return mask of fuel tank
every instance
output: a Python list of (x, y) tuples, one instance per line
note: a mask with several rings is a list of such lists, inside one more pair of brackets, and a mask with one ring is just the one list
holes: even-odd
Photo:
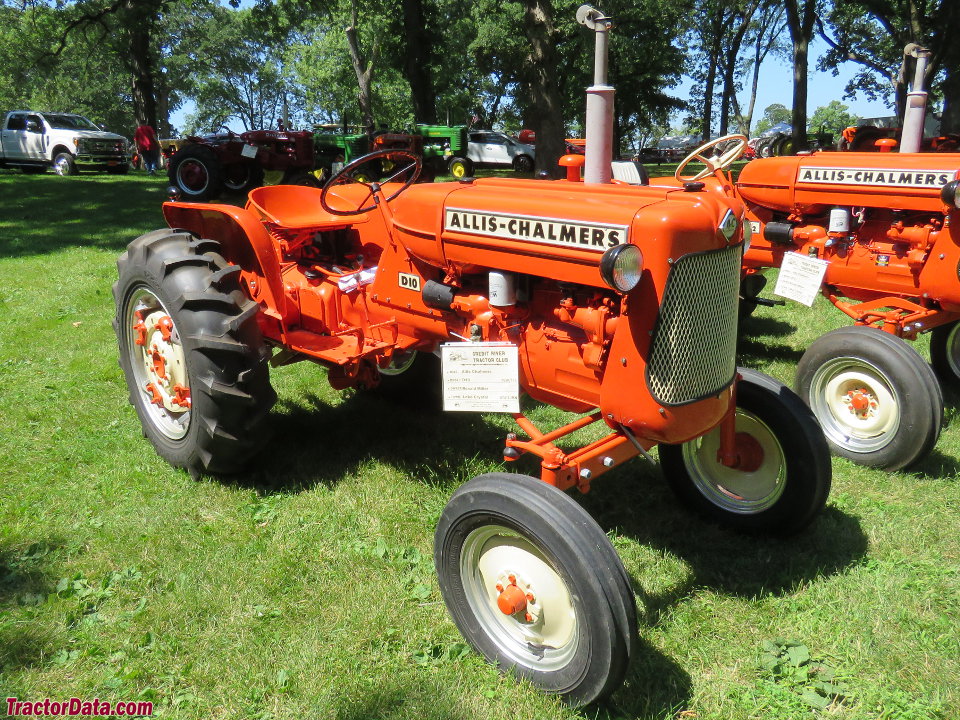
[(960, 176), (960, 153), (920, 153), (912, 154), (884, 153), (818, 152), (810, 155), (770, 158), (753, 160), (742, 169), (737, 182), (738, 192), (749, 204), (762, 206), (778, 212), (802, 214), (819, 214), (833, 206), (866, 207), (937, 212), (942, 209), (941, 187)]

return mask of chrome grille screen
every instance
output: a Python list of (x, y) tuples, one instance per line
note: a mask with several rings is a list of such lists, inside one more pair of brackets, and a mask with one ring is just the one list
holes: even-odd
[(718, 393), (732, 381), (735, 373), (739, 284), (742, 247), (738, 246), (683, 256), (676, 262), (671, 270), (653, 339), (647, 374), (651, 395), (664, 405), (681, 405)]

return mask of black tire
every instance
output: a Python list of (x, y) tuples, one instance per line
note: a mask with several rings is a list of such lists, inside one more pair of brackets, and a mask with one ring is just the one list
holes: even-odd
[(73, 155), (68, 152), (60, 152), (55, 155), (53, 162), (53, 168), (57, 175), (64, 176), (71, 176), (79, 174)]
[(47, 169), (46, 166), (40, 165), (35, 165), (33, 166), (23, 166), (20, 168), (23, 174), (45, 174)]
[[(620, 686), (637, 645), (636, 605), (625, 570), (609, 539), (584, 509), (563, 492), (529, 476), (493, 473), (474, 478), (457, 489), (442, 513), (435, 534), (434, 554), (441, 593), (453, 620), (470, 645), (505, 672), (512, 671), (548, 692), (559, 694), (571, 705), (585, 705), (609, 694)], [(506, 586), (514, 585), (523, 593), (533, 593), (529, 606), (510, 616), (497, 607), (502, 592), (495, 587), (502, 569), (516, 577), (512, 584), (506, 574)]]
[(931, 331), (930, 346), (931, 363), (936, 374), (943, 385), (956, 387), (960, 381), (960, 321), (940, 326)]
[(447, 164), (447, 172), (456, 179), (472, 176), (474, 171), (473, 163), (470, 159), (456, 156), (450, 158)]
[(227, 473), (238, 471), (264, 440), (263, 422), (276, 397), (269, 383), (267, 361), (269, 357), (257, 323), (258, 305), (243, 294), (239, 285), (240, 267), (225, 263), (218, 242), (198, 239), (185, 232), (165, 229), (146, 234), (134, 240), (118, 261), (119, 280), (112, 286), (116, 307), (114, 326), (119, 345), (120, 364), (126, 377), (130, 401), (135, 407), (145, 434), (160, 455), (171, 464), (194, 472)]
[(777, 380), (752, 370), (739, 368), (741, 379), (737, 384), (737, 446), (749, 466), (742, 470), (732, 469), (721, 464), (717, 457), (720, 440), (720, 428), (682, 445), (661, 445), (659, 451), (660, 463), (669, 485), (683, 503), (710, 519), (738, 531), (784, 536), (798, 532), (807, 526), (824, 507), (831, 486), (832, 474), (829, 450), (815, 417), (796, 394)]
[(770, 158), (773, 154), (773, 144), (776, 138), (771, 138), (764, 138), (757, 142), (756, 147), (756, 153), (759, 158)]
[(527, 173), (532, 172), (534, 168), (534, 161), (529, 155), (518, 155), (513, 160), (513, 168), (516, 172)]
[(222, 193), (224, 188), (222, 167), (213, 150), (205, 146), (191, 143), (184, 146), (171, 158), (168, 169), (168, 177), (170, 184), (178, 188), (184, 201), (202, 201), (216, 198)]
[(938, 440), (943, 418), (943, 402), (940, 387), (934, 372), (918, 353), (903, 340), (875, 328), (852, 326), (832, 331), (818, 338), (803, 355), (797, 367), (796, 385), (801, 396), (817, 416), (833, 452), (860, 464), (892, 471), (903, 469), (927, 454)]
[(255, 188), (262, 186), (264, 179), (264, 171), (262, 167), (250, 162), (240, 162), (223, 167), (223, 181), (225, 190), (231, 193), (244, 194)]

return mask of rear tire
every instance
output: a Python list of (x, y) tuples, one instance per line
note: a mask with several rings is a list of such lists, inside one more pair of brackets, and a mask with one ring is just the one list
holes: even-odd
[(742, 379), (737, 383), (736, 408), (737, 447), (748, 467), (742, 470), (727, 467), (717, 459), (721, 429), (716, 428), (705, 435), (680, 445), (660, 445), (659, 450), (660, 463), (669, 485), (684, 504), (710, 519), (735, 530), (785, 536), (798, 532), (807, 526), (824, 507), (832, 483), (832, 472), (828, 447), (814, 416), (797, 395), (773, 378), (745, 368), (738, 368)]
[(183, 200), (190, 202), (208, 200), (218, 197), (224, 189), (222, 165), (211, 148), (201, 145), (191, 143), (181, 148), (171, 159), (168, 170), (169, 183), (180, 190)]
[(527, 155), (519, 155), (514, 158), (512, 165), (515, 172), (527, 173), (532, 172), (534, 168), (534, 162), (532, 158)]
[(259, 306), (244, 295), (239, 287), (239, 267), (227, 264), (220, 254), (219, 242), (197, 239), (187, 233), (164, 229), (136, 238), (118, 261), (119, 280), (112, 286), (117, 311), (113, 326), (119, 342), (120, 364), (144, 432), (162, 458), (174, 466), (198, 472), (227, 473), (241, 469), (247, 459), (257, 451), (264, 438), (262, 424), (276, 397), (269, 383), (267, 361), (269, 356), (256, 321)]
[[(494, 473), (474, 477), (456, 491), (442, 513), (435, 534), (434, 553), (441, 593), (453, 620), (469, 643), (489, 661), (530, 681), (545, 691), (559, 694), (571, 705), (585, 705), (609, 694), (620, 686), (636, 648), (637, 630), (635, 602), (627, 574), (609, 539), (584, 509), (563, 492), (529, 476)], [(511, 586), (524, 607), (511, 614), (501, 603)]]
[(933, 370), (914, 349), (901, 339), (872, 327), (853, 326), (837, 329), (818, 338), (805, 353), (798, 364), (796, 380), (798, 392), (816, 415), (833, 452), (860, 464), (890, 471), (903, 469), (927, 454), (939, 438), (943, 417), (943, 400), (939, 384)]

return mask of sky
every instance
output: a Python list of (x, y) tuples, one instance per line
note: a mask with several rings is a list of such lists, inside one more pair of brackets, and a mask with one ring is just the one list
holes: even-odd
[[(848, 106), (849, 112), (862, 118), (892, 115), (892, 111), (883, 102), (869, 101), (861, 94), (857, 100), (843, 99), (845, 83), (856, 73), (859, 66), (849, 62), (842, 65), (840, 75), (834, 78), (830, 72), (821, 72), (816, 69), (816, 59), (826, 48), (822, 40), (814, 39), (811, 48), (808, 81), (808, 118), (818, 107), (826, 105), (833, 100), (839, 100)], [(791, 108), (793, 90), (792, 67), (777, 58), (770, 58), (762, 65), (753, 119), (754, 125), (763, 117), (764, 109), (775, 102)], [(680, 85), (669, 90), (670, 94), (683, 99), (687, 98), (692, 82), (690, 78), (685, 77)], [(185, 115), (193, 109), (189, 106), (172, 114), (171, 124), (178, 129), (183, 129)], [(241, 132), (244, 128), (235, 122), (230, 125), (234, 131)], [(745, 104), (748, 98), (745, 93), (740, 93), (741, 102)]]

